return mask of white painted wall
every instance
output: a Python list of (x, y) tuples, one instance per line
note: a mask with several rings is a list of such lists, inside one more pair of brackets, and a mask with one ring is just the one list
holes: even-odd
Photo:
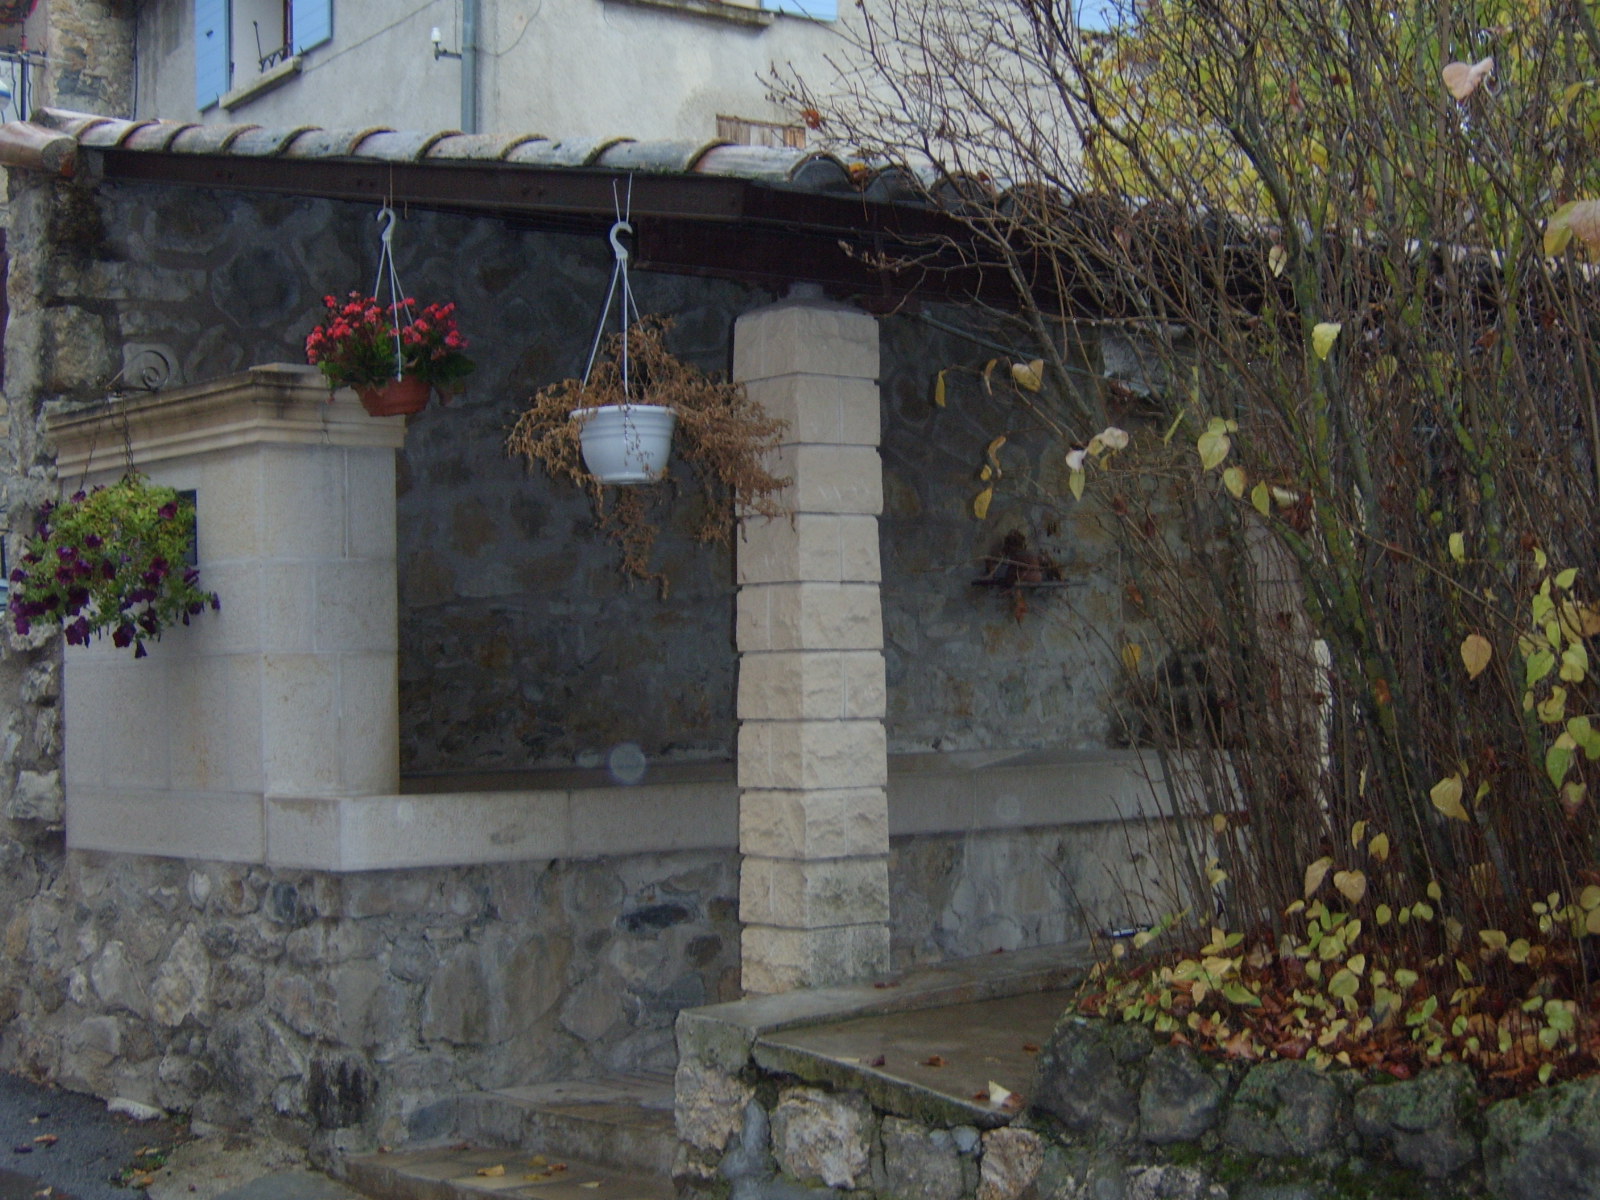
[[(834, 24), (779, 13), (760, 26), (679, 9), (640, 6), (619, 0), (481, 0), (479, 128), (485, 131), (536, 132), (556, 138), (625, 136), (641, 139), (712, 140), (718, 115), (791, 123), (797, 118), (768, 101), (760, 76), (777, 63), (831, 78), (824, 57), (842, 47)], [(424, 130), (460, 128), (460, 61), (433, 56), (429, 29), (440, 27), (446, 49), (460, 49), (460, 0), (334, 0), (334, 39), (304, 54), (299, 75), (229, 111), (214, 106), (201, 115), (194, 108), (193, 0), (149, 0), (138, 17), (138, 117), (334, 127), (377, 125)], [(235, 22), (235, 90), (257, 76), (253, 38)], [(750, 13), (744, 4), (726, 4), (731, 16)], [(852, 3), (842, 0), (843, 20), (855, 12)], [(257, 0), (234, 0), (241, 11)]]

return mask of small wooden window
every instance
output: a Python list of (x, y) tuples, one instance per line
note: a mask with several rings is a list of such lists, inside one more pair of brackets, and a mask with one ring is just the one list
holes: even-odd
[(806, 131), (804, 126), (762, 121), (719, 115), (717, 119), (717, 138), (737, 144), (778, 148), (804, 149), (806, 142)]

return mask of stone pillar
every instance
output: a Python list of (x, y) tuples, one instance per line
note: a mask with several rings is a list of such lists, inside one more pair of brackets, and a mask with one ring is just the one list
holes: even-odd
[(768, 412), (789, 422), (776, 467), (793, 481), (784, 498), (794, 516), (746, 521), (736, 544), (740, 817), (743, 984), (746, 992), (767, 993), (847, 981), (886, 971), (889, 964), (885, 702), (878, 529), (882, 500), (878, 394), (879, 342), (876, 320), (857, 310), (812, 299), (793, 299), (743, 315), (735, 328), (734, 376)]
[(334, 402), (313, 368), (271, 365), (207, 383), (54, 416), (49, 423), (64, 491), (116, 479), (130, 464), (160, 484), (195, 491), (198, 563), (202, 586), (219, 594), (222, 608), (165, 633), (142, 661), (105, 639), (66, 650), (64, 679), (66, 820), (70, 846), (212, 857), (233, 861), (269, 861), (266, 808), (330, 797), (390, 794), (398, 791), (398, 685), (394, 450), (404, 442), (404, 418), (369, 418), (348, 391)]

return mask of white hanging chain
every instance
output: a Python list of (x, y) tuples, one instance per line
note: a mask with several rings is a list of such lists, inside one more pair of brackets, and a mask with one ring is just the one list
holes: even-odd
[(624, 403), (628, 402), (630, 365), (629, 350), (629, 331), (630, 317), (636, 323), (640, 318), (631, 288), (628, 271), (630, 253), (620, 238), (624, 234), (634, 233), (630, 220), (633, 176), (629, 176), (626, 203), (618, 194), (616, 179), (612, 182), (616, 220), (608, 234), (614, 257), (614, 266), (607, 295), (600, 316), (583, 378), (583, 387), (587, 386), (603, 335), (607, 318), (620, 281), (621, 289), (620, 317), (622, 386)]
[(403, 307), (407, 314), (407, 324), (411, 324), (412, 316), (409, 302), (403, 303), (405, 296), (400, 286), (391, 246), (393, 231), (398, 219), (397, 215), (389, 204), (385, 203), (375, 218), (384, 225), (380, 234), (381, 247), (380, 258), (372, 294), (375, 298), (380, 297), (384, 280), (387, 275), (391, 303), (390, 308), (393, 320), (396, 357), (395, 378), (398, 382), (403, 376), (404, 357), (401, 336), (400, 312)]

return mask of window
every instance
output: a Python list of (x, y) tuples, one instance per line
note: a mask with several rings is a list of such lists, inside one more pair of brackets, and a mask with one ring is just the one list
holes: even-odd
[(716, 120), (718, 139), (736, 144), (780, 148), (804, 148), (806, 141), (806, 131), (802, 125), (791, 125), (719, 115)]
[(761, 0), (761, 7), (766, 10), (803, 16), (819, 20), (837, 20), (837, 0)]
[(205, 110), (230, 91), (242, 87), (307, 50), (332, 39), (332, 0), (194, 0), (196, 107)]

